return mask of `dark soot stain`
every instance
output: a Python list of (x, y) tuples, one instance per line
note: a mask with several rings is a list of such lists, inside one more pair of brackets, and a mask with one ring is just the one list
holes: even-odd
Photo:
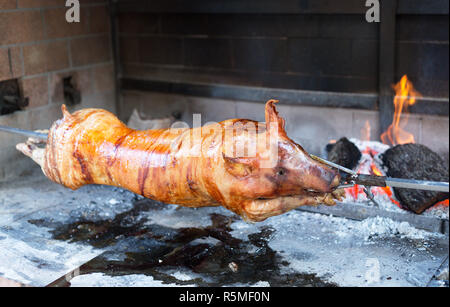
[[(216, 286), (230, 285), (235, 283), (252, 284), (261, 281), (266, 281), (272, 286), (311, 286), (320, 287), (337, 285), (321, 280), (313, 274), (284, 273), (280, 270), (289, 264), (275, 251), (267, 245), (275, 229), (263, 227), (260, 232), (249, 235), (247, 241), (235, 238), (231, 234), (230, 224), (237, 218), (214, 214), (210, 214), (212, 225), (207, 227), (173, 228), (147, 223), (147, 219), (140, 216), (141, 211), (160, 210), (161, 204), (151, 200), (143, 200), (135, 203), (132, 209), (118, 215), (113, 219), (97, 221), (81, 220), (73, 223), (61, 225), (46, 220), (29, 220), (32, 224), (52, 228), (53, 238), (60, 240), (86, 243), (98, 248), (108, 248), (108, 251), (79, 267), (80, 274), (101, 273), (112, 276), (136, 274), (145, 274), (165, 283), (175, 283), (181, 285)], [(163, 271), (179, 269), (192, 271), (202, 277), (186, 281), (178, 279)], [(64, 276), (54, 282), (49, 286), (71, 286)], [(217, 243), (209, 243), (193, 241), (208, 238), (215, 238)]]

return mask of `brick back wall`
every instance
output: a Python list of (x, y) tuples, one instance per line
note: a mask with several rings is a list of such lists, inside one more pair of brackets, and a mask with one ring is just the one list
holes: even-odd
[[(221, 14), (150, 14), (128, 13), (119, 15), (120, 49), (124, 75), (146, 75), (150, 77), (165, 78), (176, 76), (207, 81), (280, 88), (356, 92), (375, 92), (378, 84), (376, 75), (378, 27), (373, 24), (361, 23), (361, 16), (351, 15), (333, 16), (329, 15)], [(362, 24), (358, 27), (352, 27), (356, 24)]]
[(407, 74), (414, 83), (414, 85), (424, 96), (443, 97), (449, 97), (449, 15), (437, 15), (433, 16), (421, 15), (399, 15), (397, 21), (397, 27), (396, 64), (397, 80), (399, 80), (403, 74)]
[[(0, 116), (0, 124), (27, 129), (38, 129), (49, 128), (52, 123), (62, 115), (60, 109), (64, 99), (62, 79), (71, 75), (75, 87), (81, 91), (82, 103), (73, 107), (70, 111), (85, 107), (101, 107), (115, 112), (114, 66), (112, 56), (109, 15), (106, 0), (81, 0), (81, 23), (67, 23), (65, 19), (65, 0), (0, 0), (0, 81), (17, 77), (24, 96), (29, 98), (29, 106), (24, 110), (8, 115)], [(34, 170), (36, 164), (16, 151), (15, 144), (24, 140), (24, 137), (0, 133), (0, 182)]]
[[(229, 14), (160, 14), (124, 13), (119, 16), (120, 48), (123, 75), (128, 76), (137, 75), (160, 79), (182, 79), (280, 88), (348, 92), (378, 93), (378, 24), (365, 22), (363, 15)], [(406, 73), (425, 97), (448, 97), (449, 64), (448, 59), (448, 15), (397, 15), (396, 78), (400, 79)]]

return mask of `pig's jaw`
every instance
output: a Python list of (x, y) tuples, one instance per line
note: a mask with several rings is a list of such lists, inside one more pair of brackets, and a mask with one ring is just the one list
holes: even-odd
[(324, 193), (308, 194), (293, 196), (286, 196), (269, 199), (258, 199), (246, 201), (243, 206), (243, 210), (240, 214), (244, 220), (254, 222), (262, 221), (270, 217), (282, 214), (298, 207), (308, 205), (316, 206), (321, 204), (329, 206), (335, 205), (335, 199), (340, 200), (343, 195), (343, 190), (337, 190), (332, 193)]
[(338, 172), (310, 158), (308, 154), (297, 144), (288, 138), (284, 144), (280, 146), (280, 158), (276, 169), (283, 169), (286, 173), (282, 179), (277, 180), (278, 190), (275, 197), (262, 197), (246, 200), (242, 208), (241, 216), (246, 220), (255, 222), (264, 220), (269, 217), (279, 215), (301, 206), (310, 205), (316, 206), (322, 204), (330, 206), (335, 204), (335, 199), (341, 200), (343, 194), (343, 190), (335, 190), (340, 181)]
[(331, 192), (319, 192), (305, 189), (297, 193), (290, 195), (277, 196), (272, 198), (268, 197), (262, 197), (244, 200), (241, 209), (242, 211), (237, 213), (242, 216), (244, 220), (255, 222), (262, 221), (270, 217), (282, 214), (298, 207), (307, 205), (312, 206), (324, 205), (331, 206), (336, 205), (335, 200), (341, 201), (345, 193), (343, 189), (335, 189)]

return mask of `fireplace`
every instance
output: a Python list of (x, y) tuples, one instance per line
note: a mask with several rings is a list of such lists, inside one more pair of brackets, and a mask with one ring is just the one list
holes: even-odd
[[(0, 125), (31, 130), (48, 129), (61, 115), (61, 105), (65, 104), (70, 112), (91, 107), (109, 110), (135, 129), (163, 128), (180, 121), (191, 127), (200, 118), (201, 124), (235, 118), (246, 118), (264, 122), (264, 103), (270, 99), (279, 99), (278, 110), (286, 122), (287, 135), (309, 152), (365, 174), (391, 176), (384, 157), (396, 146), (414, 143), (416, 147), (425, 146), (435, 157), (433, 165), (448, 183), (449, 128), (448, 1), (434, 0), (426, 4), (404, 0), (380, 0), (380, 22), (367, 22), (365, 0), (334, 1), (310, 0), (277, 2), (269, 1), (150, 1), (128, 0), (106, 1), (81, 1), (80, 22), (68, 23), (66, 17), (67, 8), (62, 1), (19, 1), (0, 1)], [(304, 207), (257, 224), (248, 224), (223, 209), (213, 208), (189, 209), (145, 199), (124, 189), (104, 186), (88, 186), (72, 191), (50, 182), (35, 163), (16, 150), (16, 144), (24, 141), (24, 136), (0, 133), (0, 283), (37, 286), (180, 285), (218, 286), (371, 286), (448, 286), (448, 195), (423, 199), (434, 203), (414, 209), (391, 187), (345, 187), (345, 198), (335, 206)], [(375, 281), (368, 272), (370, 267), (382, 267)], [(41, 253), (39, 243), (48, 253)]]

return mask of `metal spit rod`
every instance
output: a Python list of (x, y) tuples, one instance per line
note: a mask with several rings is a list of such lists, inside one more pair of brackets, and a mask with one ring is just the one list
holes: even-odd
[(395, 178), (380, 176), (375, 176), (362, 174), (358, 174), (354, 171), (329, 161), (313, 155), (309, 155), (314, 159), (335, 168), (343, 171), (351, 175), (349, 183), (339, 186), (339, 188), (351, 187), (356, 184), (367, 186), (380, 186), (382, 187), (387, 186), (397, 188), (415, 189), (442, 192), (449, 192), (449, 182), (444, 182), (428, 181), (424, 180), (408, 179)]
[[(419, 180), (409, 179), (405, 179), (385, 177), (380, 177), (368, 178), (374, 176), (362, 175), (358, 175), (355, 171), (313, 155), (309, 155), (314, 159), (335, 168), (343, 171), (350, 174), (355, 178), (355, 184), (360, 176), (360, 182), (364, 177), (369, 179), (371, 183), (376, 182), (381, 180), (384, 182), (379, 184), (374, 184), (377, 186), (387, 186), (399, 188), (417, 189), (424, 190), (445, 192), (449, 192), (449, 182), (439, 182)], [(44, 133), (26, 130), (23, 129), (5, 126), (0, 125), (0, 131), (32, 137), (38, 138), (46, 140), (48, 136)], [(348, 184), (341, 187), (345, 187), (353, 185), (352, 183)]]
[(47, 134), (33, 131), (26, 130), (18, 128), (11, 127), (5, 126), (0, 125), (0, 131), (3, 131), (9, 133), (22, 135), (30, 137), (38, 138), (46, 140), (47, 138)]
[(352, 170), (342, 166), (334, 163), (330, 161), (326, 160), (314, 155), (310, 154), (310, 157), (318, 161), (333, 167), (337, 169), (341, 170), (345, 172), (353, 175), (357, 175), (357, 172), (356, 172)]
[(449, 182), (439, 182), (419, 180), (409, 179), (394, 178), (386, 177), (385, 181), (387, 186), (398, 188), (416, 189), (434, 191), (445, 192), (449, 192)]

